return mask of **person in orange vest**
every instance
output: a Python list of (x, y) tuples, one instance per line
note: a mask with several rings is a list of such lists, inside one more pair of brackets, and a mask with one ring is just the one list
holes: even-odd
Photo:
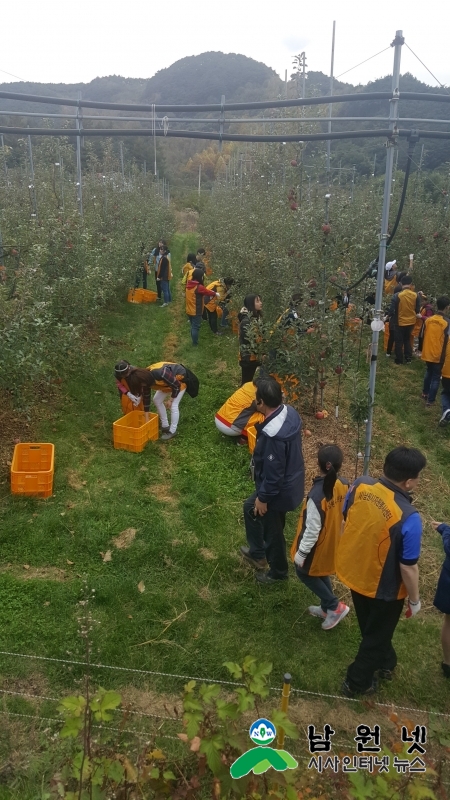
[(264, 421), (264, 414), (257, 412), (256, 401), (257, 381), (244, 383), (236, 392), (234, 392), (215, 414), (215, 423), (219, 432), (231, 437), (236, 437), (239, 444), (247, 444), (247, 431), (248, 427)]
[[(162, 429), (161, 439), (165, 441), (172, 439), (176, 435), (179, 419), (179, 405), (187, 387), (186, 382), (188, 370), (183, 365), (170, 362), (158, 362), (145, 369), (133, 367), (129, 362), (122, 360), (115, 365), (115, 373), (116, 381), (125, 381), (134, 398), (133, 402), (142, 400), (146, 418), (148, 422), (152, 387), (156, 389), (153, 399), (161, 421)], [(171, 421), (169, 425), (166, 407), (163, 403), (167, 398), (167, 394), (171, 394)]]
[(382, 476), (378, 479), (367, 476), (360, 477), (353, 484), (344, 503), (344, 526), (338, 547), (336, 561), (336, 574), (339, 580), (350, 589), (362, 638), (357, 655), (348, 669), (341, 691), (347, 698), (361, 694), (372, 694), (378, 689), (378, 678), (391, 680), (398, 659), (392, 644), (393, 635), (401, 615), (405, 598), (408, 597), (406, 618), (414, 616), (420, 611), (418, 560), (421, 552), (422, 522), (419, 514), (412, 504), (411, 495), (418, 485), (421, 472), (426, 465), (426, 458), (418, 449), (398, 447), (386, 455)]
[(419, 315), (420, 305), (420, 297), (412, 288), (412, 280), (409, 275), (405, 275), (401, 280), (402, 290), (394, 295), (392, 301), (391, 308), (395, 321), (395, 364), (402, 364), (405, 359), (405, 363), (410, 363), (412, 359), (412, 348), (411, 337), (414, 326)]
[(424, 324), (422, 351), (421, 359), (426, 362), (426, 371), (422, 391), (422, 398), (426, 400), (426, 407), (431, 408), (435, 401), (440, 381), (442, 367), (444, 363), (449, 335), (450, 324), (448, 319), (445, 315), (448, 311), (450, 300), (449, 296), (440, 296), (436, 300), (437, 313), (427, 318)]
[(319, 597), (320, 605), (308, 607), (311, 615), (322, 619), (322, 629), (327, 630), (334, 628), (350, 611), (350, 607), (341, 602), (333, 591), (330, 578), (335, 572), (335, 557), (340, 536), (343, 519), (343, 505), (349, 486), (346, 480), (337, 476), (344, 460), (342, 450), (335, 444), (327, 444), (320, 447), (318, 453), (318, 464), (321, 475), (315, 478), (311, 490), (304, 502), (291, 552), (296, 568), (297, 576), (303, 584)]
[(384, 285), (384, 293), (389, 294), (393, 294), (395, 288), (397, 284), (397, 264), (396, 260), (388, 262), (385, 266)]
[(186, 258), (186, 262), (182, 268), (182, 285), (185, 287), (188, 279), (191, 277), (196, 264), (196, 256), (192, 253), (188, 253)]
[(204, 279), (204, 271), (197, 267), (193, 270), (192, 277), (186, 282), (186, 313), (190, 321), (192, 342), (194, 346), (198, 345), (199, 330), (201, 325), (205, 298), (219, 297), (219, 293), (207, 288), (203, 285)]
[(122, 361), (115, 365), (115, 375), (116, 385), (119, 392), (123, 415), (125, 415), (135, 410), (143, 411), (144, 409), (142, 396), (135, 395), (130, 391), (130, 387), (126, 377), (129, 368), (133, 370), (135, 368), (126, 361)]
[(208, 299), (205, 303), (205, 307), (207, 314), (209, 325), (214, 335), (221, 335), (222, 332), (219, 332), (217, 323), (218, 317), (217, 308), (222, 306), (225, 302), (227, 297), (234, 282), (233, 278), (228, 277), (226, 278), (221, 278), (209, 284), (206, 288), (215, 292), (216, 296)]
[(445, 357), (441, 372), (441, 382), (442, 390), (441, 395), (442, 415), (439, 422), (439, 426), (444, 427), (450, 423), (450, 345), (449, 340), (446, 347)]

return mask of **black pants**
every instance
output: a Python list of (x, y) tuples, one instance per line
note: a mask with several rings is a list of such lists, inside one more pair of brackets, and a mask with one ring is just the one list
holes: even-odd
[(265, 515), (254, 518), (250, 512), (254, 507), (257, 491), (244, 501), (244, 518), (247, 540), (252, 558), (259, 560), (266, 558), (269, 564), (269, 575), (276, 579), (285, 579), (288, 575), (288, 565), (284, 532), (286, 513), (282, 511), (272, 510), (269, 505)]
[(139, 267), (136, 272), (134, 288), (138, 288), (142, 280), (142, 285), (144, 289), (147, 289), (147, 272), (145, 267)]
[(254, 376), (257, 368), (260, 366), (260, 362), (256, 361), (252, 361), (240, 361), (240, 364), (242, 373), (241, 386), (245, 383), (253, 381)]
[(358, 652), (353, 663), (347, 669), (347, 682), (351, 690), (357, 692), (363, 692), (372, 685), (374, 674), (378, 669), (384, 669), (393, 670), (397, 663), (397, 656), (392, 644), (392, 638), (402, 612), (404, 601), (400, 600), (387, 601), (371, 598), (360, 594), (352, 590), (351, 593), (362, 639)]
[(155, 278), (157, 295), (158, 299), (161, 299), (162, 295), (162, 292), (161, 281), (157, 279), (157, 274), (155, 271)]
[(412, 358), (411, 335), (415, 324), (404, 326), (395, 325), (395, 363), (399, 364), (403, 363), (403, 356), (408, 363)]
[(217, 320), (217, 310), (211, 311), (208, 309), (206, 309), (208, 318), (209, 325), (213, 333), (217, 333), (218, 331)]

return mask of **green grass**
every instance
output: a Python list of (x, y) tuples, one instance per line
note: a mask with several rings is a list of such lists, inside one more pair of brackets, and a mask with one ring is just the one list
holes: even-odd
[[(0, 621), (3, 650), (60, 658), (84, 658), (76, 620), (83, 608), (78, 605), (85, 575), (95, 594), (90, 610), (100, 623), (93, 632), (94, 662), (179, 674), (226, 679), (224, 660), (240, 660), (248, 653), (274, 662), (273, 683), (279, 684), (284, 671), (293, 674), (293, 687), (335, 694), (360, 641), (354, 613), (336, 629), (326, 634), (306, 610), (314, 598), (294, 577), (280, 587), (260, 587), (238, 557), (239, 545), (245, 542), (241, 501), (253, 490), (248, 474), (249, 453), (217, 433), (213, 413), (239, 384), (236, 336), (213, 337), (206, 324), (201, 327), (199, 348), (192, 348), (179, 287), (179, 272), (183, 255), (196, 244), (193, 238), (177, 236), (172, 244), (177, 299), (170, 309), (122, 303), (104, 314), (98, 323), (102, 339), (77, 375), (63, 380), (61, 403), (37, 427), (37, 440), (55, 442), (56, 456), (54, 495), (46, 501), (18, 498), (4, 492), (1, 502), (2, 523), (2, 563), (11, 565), (0, 574)], [(141, 367), (162, 359), (184, 362), (200, 376), (201, 386), (198, 398), (183, 397), (178, 437), (169, 443), (151, 442), (140, 455), (112, 449), (112, 423), (121, 413), (113, 376), (113, 364), (122, 357)], [(379, 401), (387, 413), (376, 412), (378, 430), (374, 455), (406, 437), (425, 449), (432, 464), (427, 477), (435, 481), (449, 463), (448, 434), (436, 430), (415, 398), (420, 393), (419, 364), (398, 373), (391, 364), (381, 364)], [(400, 662), (396, 681), (380, 690), (381, 701), (443, 710), (448, 707), (448, 689), (440, 676), (439, 614), (432, 613), (398, 625), (395, 640)], [(1, 675), (12, 681), (40, 671), (54, 692), (70, 690), (81, 670), (68, 671), (63, 665), (0, 656)], [(105, 685), (143, 684), (133, 673), (99, 671), (99, 680)], [(110, 539), (129, 527), (137, 528), (136, 539), (128, 549), (116, 550)], [(152, 688), (180, 690), (180, 681), (154, 678)], [(446, 512), (446, 503), (435, 491), (433, 513)], [(286, 533), (291, 539), (298, 516), (291, 513)], [(112, 561), (104, 564), (101, 553), (112, 550)], [(392, 392), (393, 376), (401, 375), (399, 386)], [(146, 585), (143, 594), (137, 590), (140, 580)], [(39, 568), (43, 577), (32, 577)]]

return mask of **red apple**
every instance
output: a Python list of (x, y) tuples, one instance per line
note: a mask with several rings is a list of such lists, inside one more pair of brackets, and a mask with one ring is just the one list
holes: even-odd
[(311, 279), (310, 281), (309, 279), (308, 285), (307, 283), (308, 288), (313, 288), (317, 287), (317, 282), (315, 279)]
[(297, 167), (297, 161), (298, 160), (292, 159), (290, 163), (292, 167)]
[(290, 209), (293, 210), (297, 210), (298, 208), (298, 207), (297, 203), (293, 202), (290, 205)]
[(315, 418), (318, 419), (324, 419), (324, 412), (322, 411), (317, 411), (315, 414)]
[(326, 386), (326, 382), (325, 380), (321, 380), (319, 383), (320, 388), (322, 389)]
[(315, 329), (314, 327), (311, 327), (306, 330), (307, 335), (308, 334), (314, 333)]
[(15, 445), (16, 445), (20, 443), (21, 441), (21, 439), (17, 437), (13, 439), (14, 446)]
[(337, 282), (337, 276), (333, 275), (330, 278), (330, 282), (335, 283)]
[(439, 233), (438, 232), (434, 232), (433, 237), (435, 239), (437, 239), (439, 237)]
[(308, 306), (313, 307), (317, 305), (317, 301), (313, 299), (310, 299), (308, 302)]
[(18, 250), (16, 248), (12, 248), (11, 253), (12, 256), (17, 256), (18, 254)]
[(331, 231), (331, 227), (328, 223), (324, 223), (322, 226), (322, 230), (324, 234), (329, 234)]
[(334, 370), (336, 374), (340, 375), (343, 371), (343, 370), (342, 366), (336, 366), (335, 370)]
[(310, 437), (312, 435), (310, 430), (309, 429), (305, 429), (304, 432), (304, 436), (306, 437)]

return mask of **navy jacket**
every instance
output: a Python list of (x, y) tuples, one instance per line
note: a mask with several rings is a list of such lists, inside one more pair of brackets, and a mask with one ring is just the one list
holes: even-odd
[(450, 573), (450, 526), (443, 522), (436, 530), (441, 534), (442, 538), (443, 545), (446, 556), (443, 566), (448, 573)]
[(288, 512), (295, 509), (302, 502), (304, 494), (304, 466), (301, 433), (302, 421), (296, 410), (288, 405), (282, 405), (269, 417), (261, 423), (256, 424), (257, 436), (253, 459), (255, 470), (255, 479), (257, 494), (260, 501), (269, 504), (271, 509)]

